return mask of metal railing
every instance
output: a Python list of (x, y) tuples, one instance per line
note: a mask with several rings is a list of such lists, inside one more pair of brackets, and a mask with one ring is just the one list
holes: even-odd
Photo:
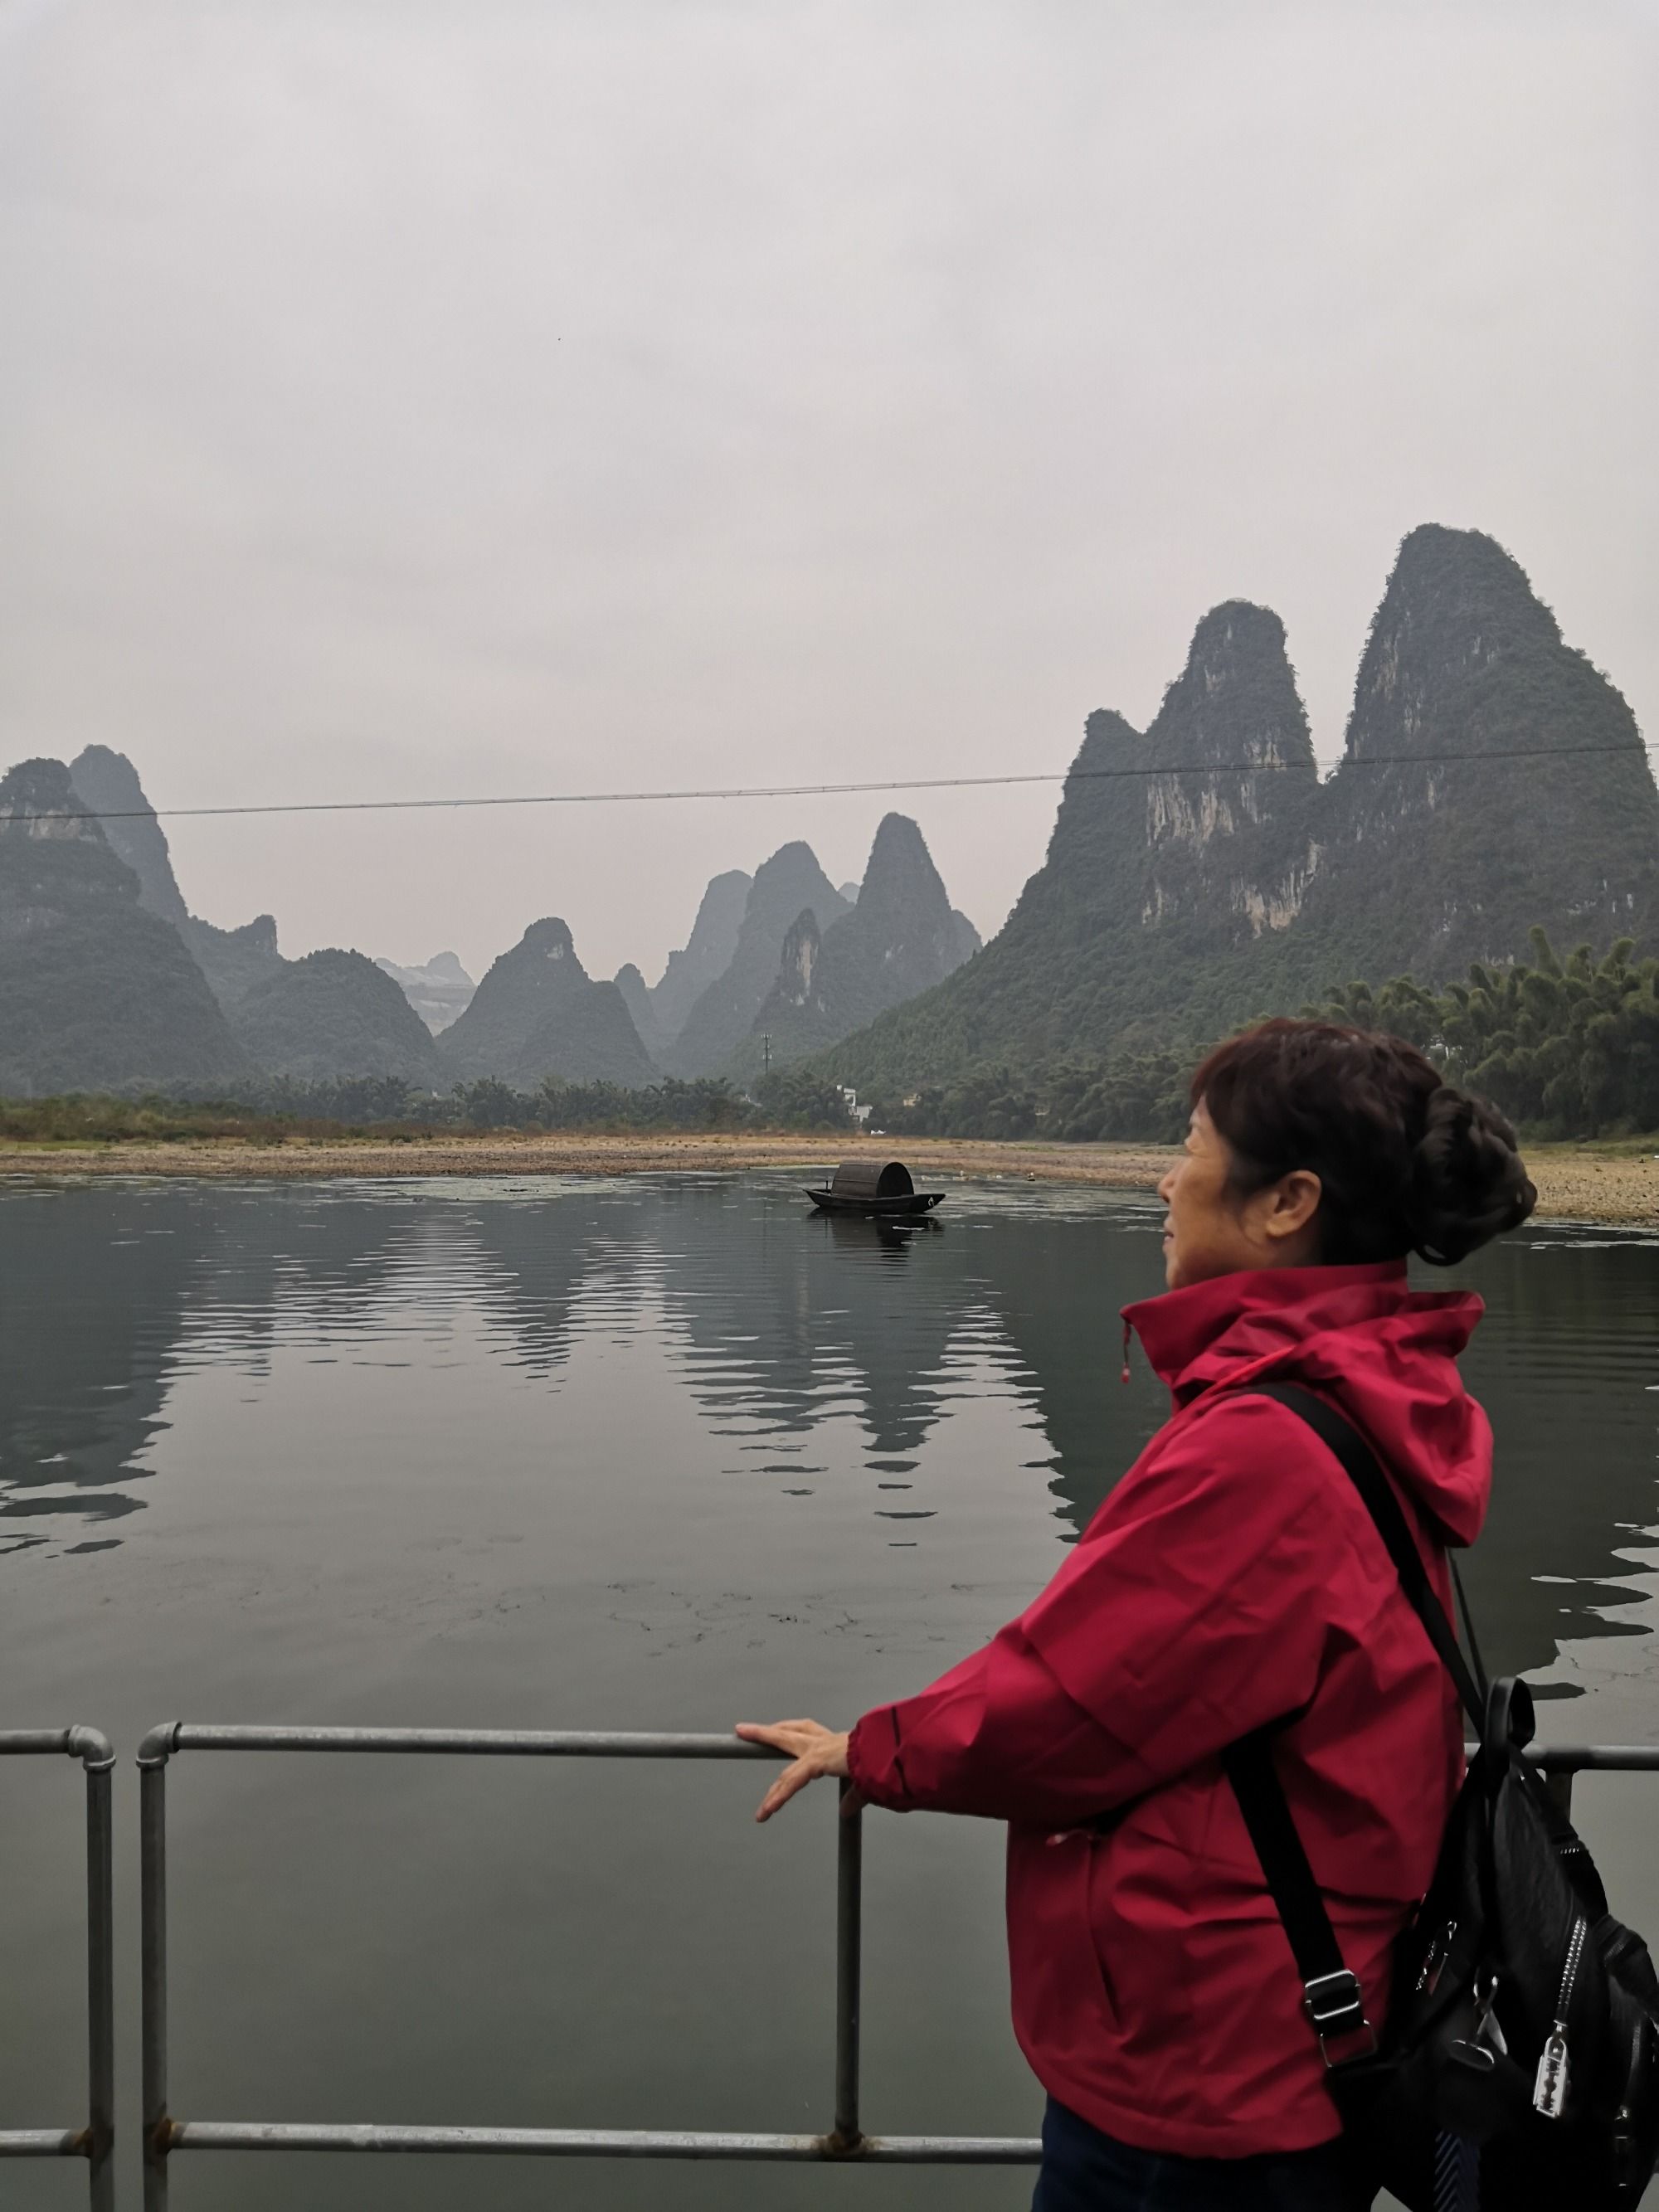
[(859, 2116), (861, 1882), (861, 1815), (838, 1818), (834, 2124), (825, 2134), (510, 2128), (445, 2125), (330, 2124), (178, 2119), (168, 2111), (165, 1771), (171, 1758), (187, 1751), (437, 1753), (505, 1756), (775, 1760), (779, 1754), (728, 1735), (442, 1729), (210, 1726), (173, 1723), (152, 1729), (140, 1747), (143, 2088), (145, 2212), (166, 2212), (169, 2156), (180, 2150), (343, 2150), (407, 2153), (526, 2154), (544, 2156), (950, 2164), (1036, 2164), (1041, 2148), (1036, 2138), (865, 2135)]
[[(861, 1827), (858, 1812), (838, 1820), (835, 2100), (833, 2126), (823, 2135), (234, 2121), (176, 2118), (168, 2111), (165, 1771), (170, 1759), (186, 1750), (766, 1760), (779, 1754), (728, 1735), (450, 1729), (222, 1726), (169, 1723), (151, 1730), (140, 1747), (143, 2104), (145, 2212), (166, 2212), (169, 2156), (179, 2150), (256, 2151), (317, 2150), (917, 2164), (1036, 2164), (1042, 2149), (1036, 2138), (865, 2134), (859, 2123)], [(1570, 1809), (1572, 1777), (1584, 1771), (1659, 1771), (1659, 1747), (1567, 1746), (1535, 1753), (1564, 1809)]]
[(60, 1729), (0, 1730), (0, 1755), (65, 1754), (81, 1762), (86, 1776), (87, 1990), (88, 1993), (88, 2118), (79, 2129), (0, 2129), (0, 2158), (82, 2157), (88, 2161), (91, 2212), (110, 2212), (113, 2203), (113, 2047), (112, 1866), (111, 1777), (116, 1756), (106, 1737), (96, 1729), (77, 1726)]

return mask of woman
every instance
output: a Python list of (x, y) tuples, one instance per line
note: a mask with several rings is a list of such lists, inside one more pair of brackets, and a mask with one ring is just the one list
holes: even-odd
[(1491, 1431), (1454, 1365), (1483, 1309), (1474, 1295), (1409, 1290), (1407, 1255), (1449, 1264), (1528, 1217), (1535, 1201), (1508, 1124), (1399, 1040), (1313, 1021), (1274, 1020), (1220, 1047), (1196, 1073), (1186, 1152), (1161, 1184), (1167, 1291), (1123, 1315), (1173, 1396), (1173, 1414), (1108, 1498), (1050, 1584), (1019, 1619), (921, 1695), (871, 1711), (847, 1735), (804, 1720), (738, 1730), (792, 1756), (758, 1809), (764, 1821), (817, 1776), (847, 1776), (868, 1803), (988, 1816), (1010, 1824), (1007, 1905), (1015, 2033), (1049, 2097), (1034, 2212), (1191, 2212), (1214, 2206), (1269, 2212), (1346, 2212), (1370, 2203), (1375, 2185), (1351, 2171), (1289, 1947), (1218, 1754), (1262, 1725), (1282, 1721), (1276, 1764), (1347, 1965), (1360, 1977), (1370, 2022), (1386, 2017), (1391, 1946), (1426, 1887), (1463, 1762), (1455, 1696), (1355, 1490), (1301, 1418), (1249, 1385), (1291, 1378), (1328, 1399), (1370, 1441), (1401, 1496), (1443, 1602), (1450, 1602), (1444, 1547), (1474, 1540), (1490, 1491)]

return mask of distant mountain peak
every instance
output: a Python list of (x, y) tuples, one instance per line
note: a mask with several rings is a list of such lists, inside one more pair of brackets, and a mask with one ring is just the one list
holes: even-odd
[(141, 904), (139, 878), (110, 845), (99, 822), (75, 817), (86, 811), (65, 763), (39, 758), (19, 763), (0, 779), (0, 1091), (15, 1096), (180, 1082), (222, 1083), (246, 1072), (246, 1063), (178, 927)]
[(953, 1082), (974, 1068), (1043, 1064), (1212, 1038), (1254, 1012), (1293, 1009), (1313, 993), (1357, 975), (1378, 982), (1408, 969), (1426, 984), (1460, 978), (1470, 962), (1524, 956), (1529, 924), (1603, 940), (1659, 929), (1659, 795), (1627, 702), (1561, 633), (1517, 561), (1486, 533), (1425, 524), (1403, 539), (1360, 658), (1342, 765), (1321, 784), (1279, 617), (1242, 599), (1210, 609), (1144, 738), (1113, 713), (1091, 715), (1042, 867), (1028, 882), (1006, 927), (970, 966), (837, 1048), (836, 1073), (865, 1091)]
[(847, 914), (846, 905), (827, 878), (810, 846), (796, 839), (780, 848), (757, 870), (749, 890), (734, 951), (726, 970), (702, 993), (686, 1018), (665, 1063), (678, 1076), (689, 1078), (718, 1073), (742, 1048), (775, 980), (784, 940), (805, 908), (811, 908), (821, 930), (827, 931)]
[(656, 1016), (650, 991), (637, 964), (629, 963), (618, 970), (614, 981), (626, 1006), (643, 1047), (655, 1062), (666, 1049), (671, 1041)]
[(152, 912), (182, 928), (188, 918), (187, 908), (175, 878), (166, 835), (149, 807), (136, 769), (126, 757), (101, 744), (89, 744), (77, 756), (70, 770), (75, 797), (70, 801), (104, 817), (97, 825), (111, 846), (138, 877), (141, 902)]
[(571, 961), (579, 973), (586, 974), (575, 958), (573, 937), (568, 924), (560, 917), (545, 917), (532, 924), (526, 932), (518, 950), (521, 954), (536, 953), (549, 961)]
[(568, 927), (562, 918), (549, 915), (532, 923), (516, 945), (492, 963), (465, 1010), (442, 1034), (441, 1047), (456, 1072), (467, 1079), (492, 1075), (528, 1089), (550, 1075), (565, 1082), (607, 1080), (635, 1086), (651, 1082), (656, 1073), (617, 986), (592, 981), (577, 956)]
[(911, 908), (949, 908), (948, 896), (919, 826), (911, 817), (889, 811), (878, 826), (860, 890), (856, 910), (868, 917), (878, 912), (896, 921)]
[(59, 760), (37, 757), (15, 764), (0, 780), (0, 828), (13, 836), (108, 846), (100, 823), (86, 817), (86, 803), (75, 788), (69, 769)]
[(453, 951), (445, 951), (423, 963), (406, 967), (379, 956), (374, 963), (397, 983), (429, 1031), (438, 1035), (452, 1024), (471, 1000), (476, 986)]
[(854, 909), (823, 928), (811, 906), (799, 915), (784, 939), (770, 989), (757, 1012), (740, 1056), (740, 1072), (749, 1073), (758, 1036), (772, 1038), (772, 1063), (780, 1066), (834, 1042), (884, 1011), (940, 981), (977, 947), (977, 934), (954, 909), (917, 823), (902, 814), (890, 811), (878, 826)]
[(140, 901), (146, 908), (179, 929), (223, 1008), (232, 1010), (252, 985), (275, 973), (281, 963), (274, 919), (267, 915), (228, 931), (191, 915), (175, 878), (167, 837), (146, 797), (136, 768), (125, 756), (101, 744), (88, 744), (76, 757), (71, 769), (76, 803), (101, 818), (97, 824), (111, 846), (138, 878)]
[(697, 998), (727, 969), (735, 952), (752, 878), (744, 871), (732, 870), (714, 876), (705, 887), (686, 946), (671, 953), (662, 977), (650, 993), (653, 1020), (666, 1040), (677, 1036)]
[(375, 963), (358, 951), (329, 946), (283, 963), (247, 990), (232, 1012), (232, 1028), (252, 1060), (266, 1071), (305, 1083), (356, 1078), (392, 1078), (431, 1088), (445, 1073), (429, 1033), (395, 981)]

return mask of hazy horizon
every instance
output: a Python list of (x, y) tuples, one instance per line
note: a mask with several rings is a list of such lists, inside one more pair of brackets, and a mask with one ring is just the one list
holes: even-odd
[[(1490, 532), (1653, 733), (1659, 720), (1654, 410), (1659, 8), (1191, 6), (1175, 16), (1078, 4), (741, 5), (348, 0), (0, 0), (0, 252), (13, 337), (0, 356), (0, 763), (102, 743), (131, 757), (157, 806), (980, 774), (1066, 766), (1097, 706), (1146, 726), (1207, 606), (1248, 597), (1283, 617), (1322, 759), (1338, 754), (1361, 642), (1401, 535), (1425, 520)], [(1042, 854), (1059, 792), (1048, 787), (740, 803), (165, 823), (186, 901), (222, 925), (274, 911), (287, 953), (339, 943), (411, 965), (452, 948), (476, 976), (539, 915), (562, 915), (593, 975), (633, 960), (654, 981), (710, 876), (805, 837), (835, 883), (855, 878), (889, 806), (918, 818), (953, 900), (990, 936)]]

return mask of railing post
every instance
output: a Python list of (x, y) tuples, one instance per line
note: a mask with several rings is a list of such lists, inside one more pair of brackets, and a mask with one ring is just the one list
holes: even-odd
[(83, 1752), (87, 1790), (88, 1999), (89, 2110), (88, 2121), (89, 2197), (92, 2212), (113, 2212), (114, 2065), (113, 1982), (113, 1896), (112, 1788), (113, 1754), (100, 1746), (101, 1755)]
[(141, 1908), (142, 2112), (144, 2212), (167, 2212), (168, 2195), (167, 2029), (166, 1860), (166, 1765), (175, 1731), (170, 1723), (149, 1734), (140, 1749)]
[(839, 2151), (854, 2150), (862, 2140), (859, 2111), (860, 1973), (861, 1961), (861, 1812), (852, 1803), (853, 1784), (844, 1783), (838, 1813), (837, 1874), (837, 1920), (836, 2053), (834, 2143)]

